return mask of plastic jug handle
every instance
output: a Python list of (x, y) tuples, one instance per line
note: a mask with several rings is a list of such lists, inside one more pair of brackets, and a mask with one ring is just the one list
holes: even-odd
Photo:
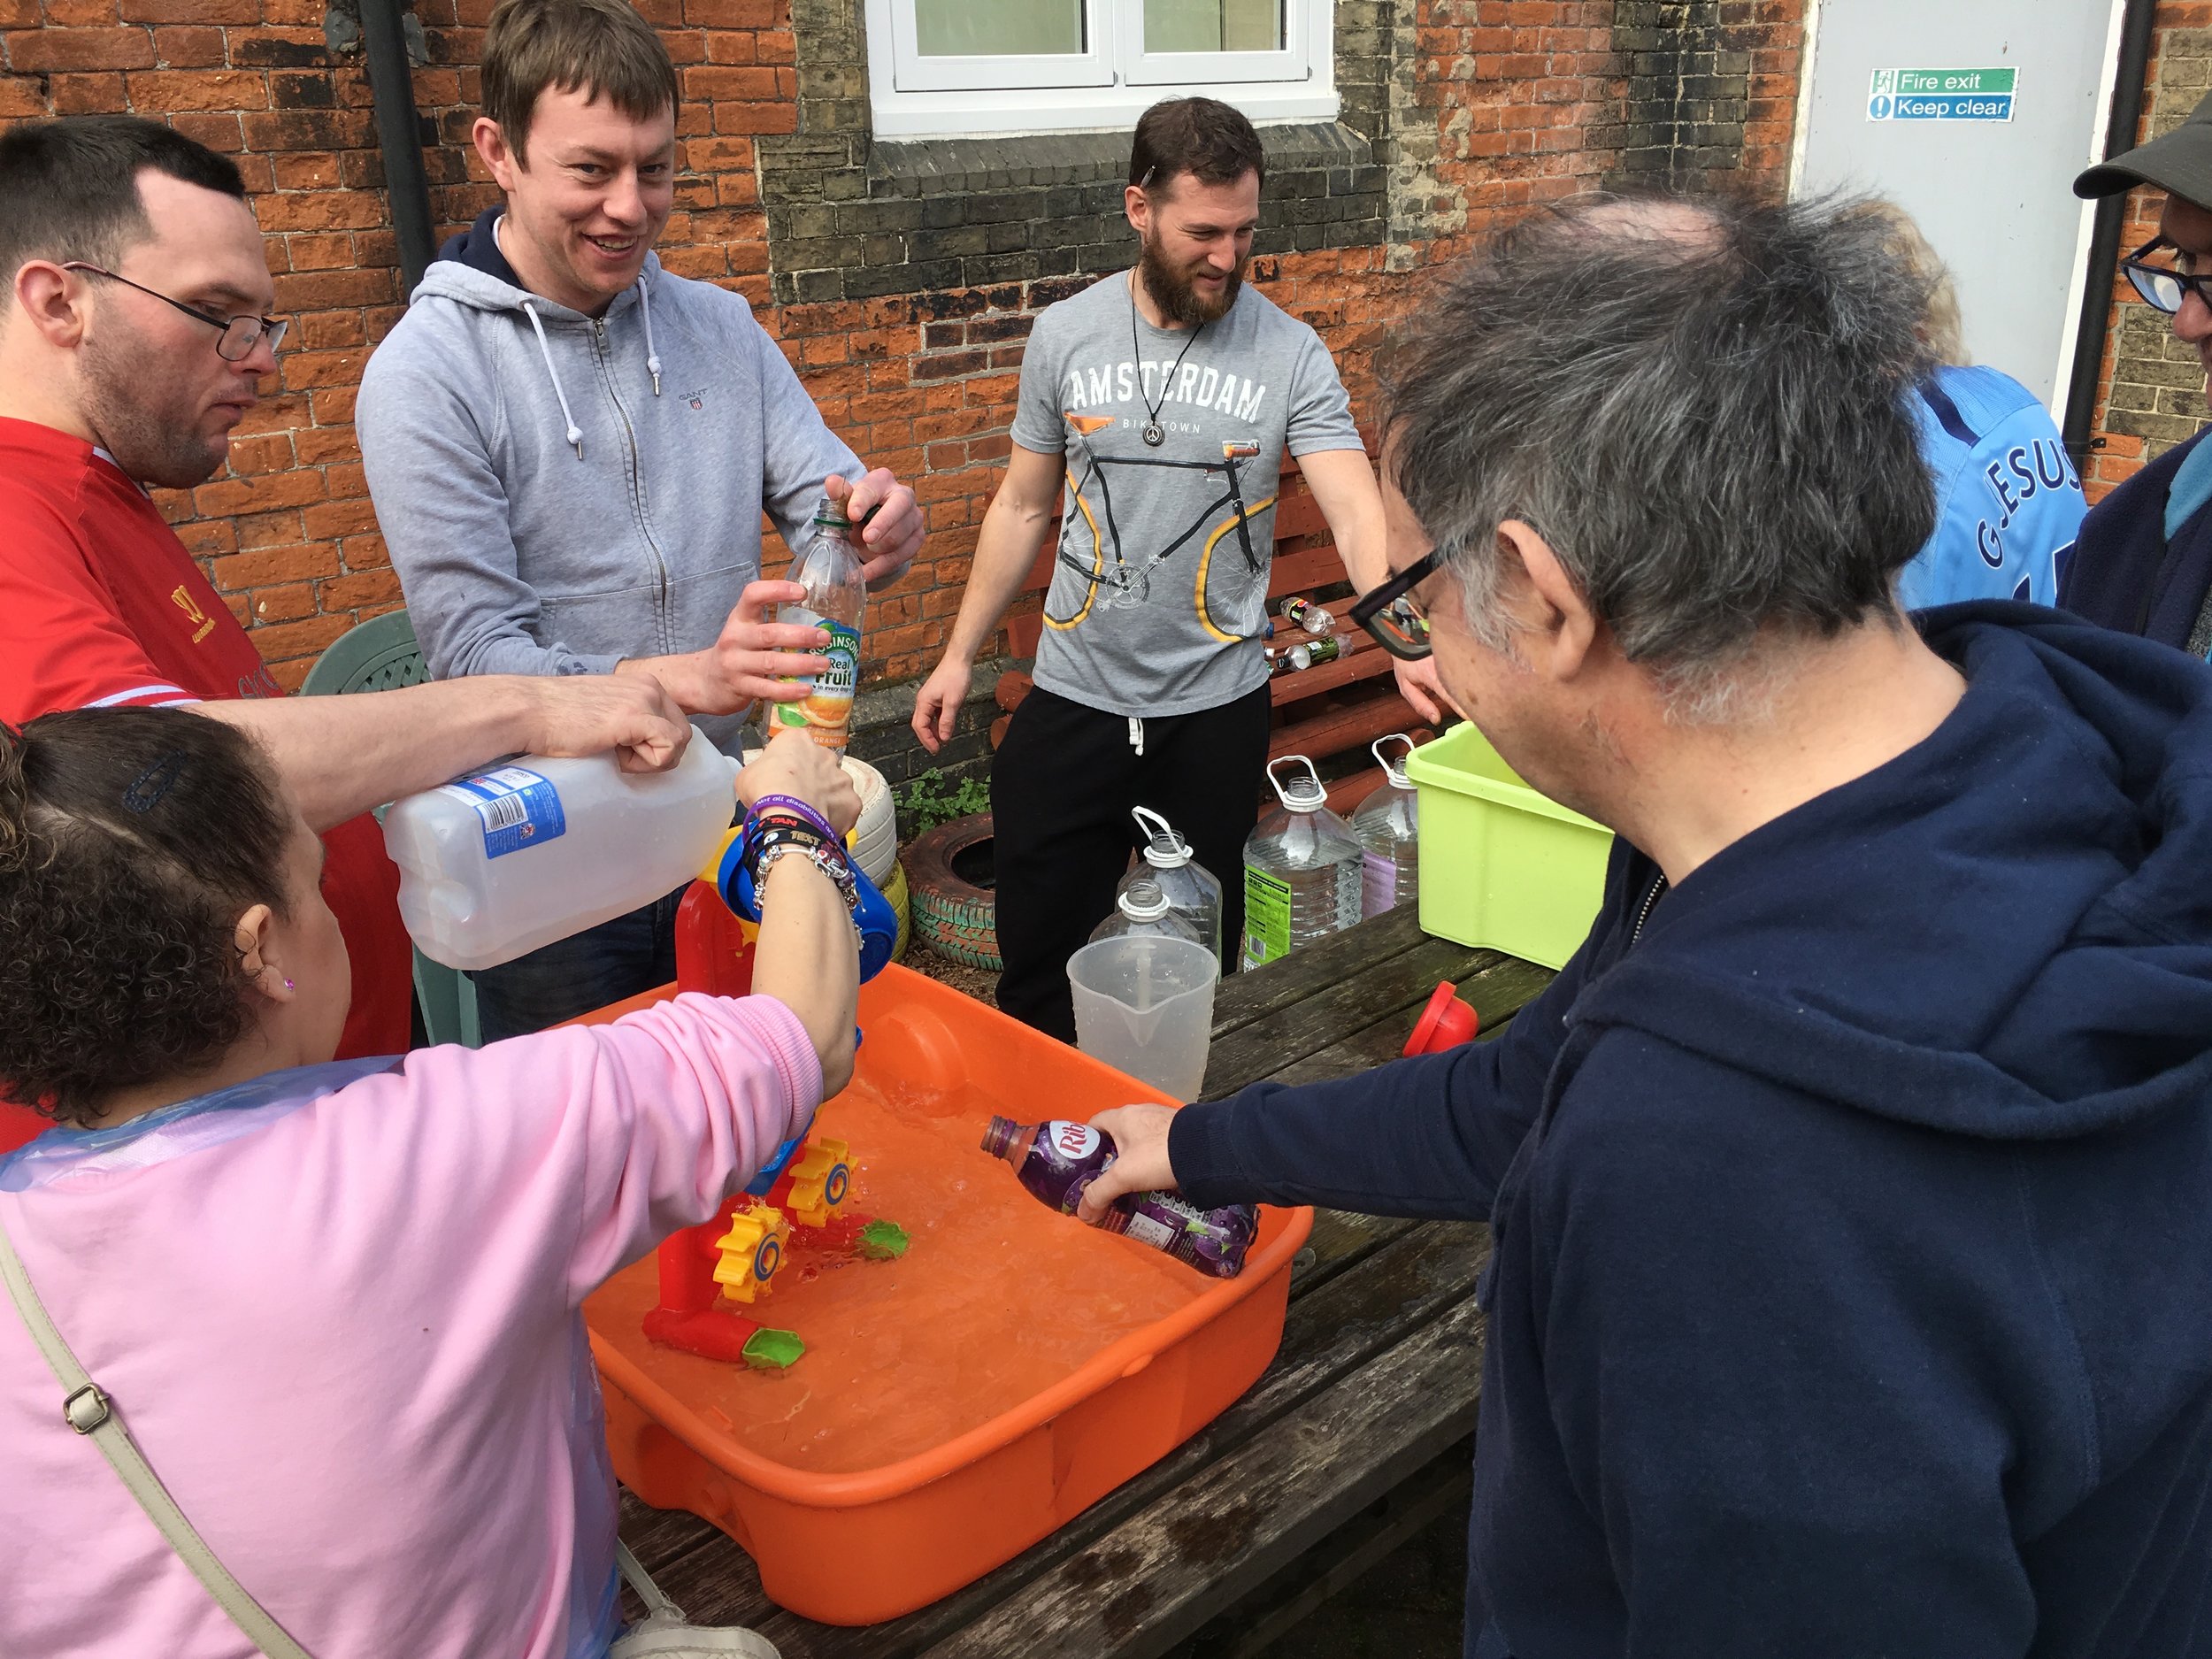
[(1317, 768), (1310, 758), (1303, 756), (1286, 756), (1269, 762), (1265, 769), (1269, 781), (1286, 811), (1310, 810), (1313, 803), (1310, 800), (1302, 806), (1294, 802), (1276, 772), (1277, 766), (1294, 763), (1304, 765), (1312, 792), (1325, 798), (1326, 792), (1318, 777)]
[[(1395, 787), (1405, 788), (1412, 787), (1407, 774), (1407, 761), (1417, 746), (1406, 733), (1391, 733), (1377, 739), (1370, 745), (1371, 752), (1385, 771), (1387, 780)], [(1404, 751), (1394, 761), (1384, 754), (1383, 745), (1394, 741), (1404, 745)]]
[(1133, 815), (1152, 845), (1168, 848), (1173, 847), (1179, 840), (1172, 827), (1163, 816), (1140, 804), (1132, 808)]

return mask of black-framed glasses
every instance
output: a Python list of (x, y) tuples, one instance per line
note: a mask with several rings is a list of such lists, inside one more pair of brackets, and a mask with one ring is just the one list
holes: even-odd
[(2138, 296), (2155, 309), (2170, 316), (2179, 311), (2187, 295), (2193, 292), (2208, 305), (2212, 305), (2212, 275), (2197, 274), (2149, 263), (2148, 257), (2166, 241), (2162, 236), (2154, 237), (2119, 262)]
[(1348, 613), (1387, 654), (1404, 660), (1417, 660), (1430, 656), (1432, 649), (1428, 622), (1412, 598), (1412, 590), (1442, 567), (1443, 549), (1440, 546), (1355, 602)]
[(164, 302), (184, 314), (217, 329), (221, 336), (216, 343), (217, 355), (227, 362), (241, 362), (265, 341), (273, 353), (279, 348), (288, 326), (288, 320), (247, 315), (227, 319), (201, 310), (96, 265), (80, 261), (69, 261), (60, 267), (107, 278)]

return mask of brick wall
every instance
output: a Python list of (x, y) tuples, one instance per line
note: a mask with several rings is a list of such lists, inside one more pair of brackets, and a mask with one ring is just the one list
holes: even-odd
[[(926, 672), (941, 645), (1006, 447), (1023, 338), (1038, 308), (1133, 256), (1133, 241), (1118, 221), (1117, 141), (1033, 144), (1020, 179), (1003, 153), (984, 153), (949, 188), (947, 154), (871, 141), (855, 0), (641, 0), (680, 66), (682, 177), (660, 252), (670, 269), (742, 291), (791, 357), (827, 419), (864, 457), (910, 478), (926, 506), (931, 538), (914, 571), (872, 611), (869, 672), (892, 680)], [(1793, 119), (1802, 0), (1338, 0), (1334, 21), (1343, 118), (1332, 127), (1271, 133), (1272, 173), (1252, 280), (1323, 333), (1364, 410), (1374, 349), (1417, 297), (1420, 273), (1496, 218), (1609, 180), (1728, 179), (1778, 188)], [(70, 111), (126, 109), (163, 119), (240, 160), (267, 240), (279, 308), (298, 319), (274, 385), (240, 432), (227, 473), (162, 503), (288, 686), (346, 628), (400, 600), (363, 484), (349, 419), (363, 360), (397, 316), (401, 296), (362, 60), (326, 40), (326, 0), (0, 0), (0, 120)], [(488, 0), (416, 0), (428, 60), (415, 73), (436, 217), (454, 227), (496, 197), (466, 144)]]
[[(2098, 436), (2084, 475), (2085, 488), (2093, 501), (2207, 423), (2206, 373), (2196, 351), (2172, 338), (2169, 319), (2138, 300), (2124, 277), (2115, 281), (2094, 427)], [(2212, 4), (2162, 0), (2157, 8), (2139, 142), (2177, 127), (2212, 88)], [(2140, 188), (2130, 194), (2120, 245), (2124, 255), (2155, 234), (2160, 191)]]

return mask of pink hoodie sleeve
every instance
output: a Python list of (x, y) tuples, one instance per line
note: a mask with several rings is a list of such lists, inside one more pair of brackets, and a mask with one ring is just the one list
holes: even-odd
[(405, 1061), (403, 1087), (422, 1096), (432, 1133), (420, 1143), (426, 1164), (414, 1174), (416, 1193), (476, 1205), (493, 1235), (507, 1233), (514, 1252), (565, 1270), (571, 1306), (678, 1228), (704, 1221), (788, 1139), (805, 1133), (819, 1103), (823, 1082), (818, 1059), (796, 1015), (764, 995), (732, 1001), (689, 993), (604, 1025), (561, 1028), (472, 1050), (451, 1047), (417, 1051)]

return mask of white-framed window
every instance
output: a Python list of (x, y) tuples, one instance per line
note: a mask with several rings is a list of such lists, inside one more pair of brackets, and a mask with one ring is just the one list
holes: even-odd
[(1126, 129), (1150, 103), (1168, 95), (1204, 94), (1232, 102), (1254, 119), (1333, 119), (1339, 108), (1333, 75), (1331, 0), (865, 0), (872, 105), (876, 134), (887, 137)]

